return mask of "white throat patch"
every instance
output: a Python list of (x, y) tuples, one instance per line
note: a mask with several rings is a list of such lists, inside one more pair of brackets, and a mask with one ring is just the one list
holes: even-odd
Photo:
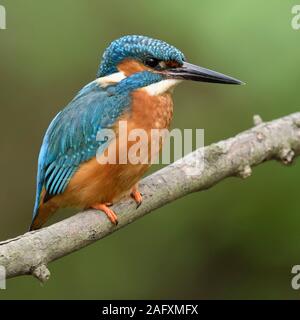
[[(149, 95), (154, 96), (160, 95), (166, 92), (172, 92), (175, 86), (179, 84), (183, 80), (173, 79), (167, 79), (161, 81), (142, 88), (146, 91)], [(120, 71), (107, 76), (101, 77), (95, 80), (102, 88), (118, 83), (127, 77), (125, 75), (124, 73)]]
[(183, 80), (173, 79), (168, 79), (155, 83), (154, 83), (150, 85), (143, 88), (149, 95), (154, 96), (160, 95), (167, 92), (172, 92), (172, 91), (176, 85), (178, 85)]
[(117, 72), (110, 75), (98, 78), (96, 81), (102, 88), (104, 88), (110, 85), (115, 84), (121, 81), (126, 78), (125, 74), (122, 72)]

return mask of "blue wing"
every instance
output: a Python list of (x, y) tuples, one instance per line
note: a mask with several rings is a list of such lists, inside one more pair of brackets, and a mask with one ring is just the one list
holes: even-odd
[(103, 89), (94, 81), (83, 88), (65, 109), (64, 109), (54, 118), (46, 132), (39, 155), (38, 166), (36, 197), (33, 218), (36, 216), (40, 202), (40, 198), (43, 187), (45, 187), (47, 198), (64, 192), (69, 182), (81, 163), (95, 157), (97, 151), (100, 148), (104, 151), (107, 145), (108, 141), (96, 141), (98, 130), (111, 127), (122, 113), (129, 108), (130, 102), (129, 94), (114, 94), (115, 90), (114, 85)]

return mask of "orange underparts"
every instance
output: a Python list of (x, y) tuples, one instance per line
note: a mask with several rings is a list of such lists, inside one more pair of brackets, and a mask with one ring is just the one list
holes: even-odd
[[(86, 162), (82, 163), (70, 181), (65, 191), (61, 194), (53, 197), (45, 202), (43, 202), (45, 191), (41, 194), (41, 203), (36, 217), (33, 224), (32, 229), (36, 229), (42, 226), (55, 211), (59, 208), (70, 207), (86, 209), (91, 208), (103, 211), (115, 226), (118, 221), (117, 216), (109, 206), (109, 203), (115, 203), (131, 193), (132, 197), (139, 207), (142, 201), (142, 196), (137, 189), (137, 184), (150, 166), (152, 157), (159, 153), (162, 146), (162, 140), (159, 145), (153, 156), (153, 150), (148, 148), (151, 146), (151, 129), (162, 129), (169, 128), (173, 113), (173, 104), (171, 95), (169, 92), (156, 96), (148, 95), (144, 89), (140, 89), (132, 92), (132, 100), (131, 111), (123, 114), (116, 122), (115, 126), (116, 130), (116, 141), (114, 142), (116, 147), (112, 153), (115, 154), (116, 163), (110, 163), (100, 164), (96, 157)], [(143, 163), (134, 164), (129, 162), (125, 164), (118, 163), (119, 156), (119, 152), (126, 152), (134, 142), (132, 141), (127, 144), (122, 145), (124, 139), (119, 139), (118, 130), (118, 125), (120, 121), (127, 121), (127, 129), (129, 133), (130, 130), (143, 128), (147, 133), (149, 138), (147, 142), (149, 162), (147, 164)]]

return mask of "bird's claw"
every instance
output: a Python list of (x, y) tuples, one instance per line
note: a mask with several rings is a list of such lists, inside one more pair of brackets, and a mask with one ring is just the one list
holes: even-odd
[(118, 218), (114, 211), (108, 207), (113, 205), (111, 204), (113, 203), (100, 203), (102, 204), (97, 204), (91, 207), (94, 209), (99, 210), (103, 212), (104, 212), (111, 222), (112, 223), (116, 226), (118, 225)]
[(139, 190), (134, 189), (131, 193), (131, 197), (133, 198), (136, 203), (137, 204), (136, 209), (138, 209), (142, 203), (143, 199), (143, 194), (138, 191)]

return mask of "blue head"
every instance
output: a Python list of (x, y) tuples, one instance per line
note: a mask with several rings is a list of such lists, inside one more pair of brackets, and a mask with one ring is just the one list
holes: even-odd
[(180, 65), (182, 65), (185, 59), (183, 53), (176, 48), (160, 40), (152, 39), (148, 37), (139, 35), (129, 35), (120, 38), (112, 42), (103, 54), (102, 60), (96, 77), (102, 77), (119, 71), (117, 66), (125, 60), (134, 60), (151, 68), (157, 67), (155, 64), (161, 61), (172, 61)]
[(139, 73), (142, 81), (141, 85), (148, 84), (165, 80), (188, 80), (223, 83), (234, 84), (241, 84), (241, 81), (235, 79), (213, 71), (187, 63), (183, 53), (173, 46), (166, 43), (166, 42), (139, 35), (129, 35), (120, 38), (112, 42), (105, 51), (103, 55), (102, 60), (97, 73), (97, 77), (100, 78), (115, 75), (117, 80), (133, 78), (131, 83), (136, 83), (139, 79)]

